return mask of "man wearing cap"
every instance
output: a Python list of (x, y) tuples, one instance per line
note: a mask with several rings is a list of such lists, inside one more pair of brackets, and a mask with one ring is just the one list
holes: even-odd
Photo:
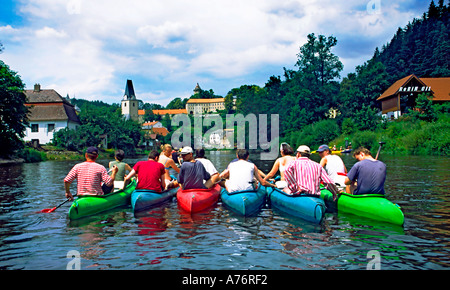
[(321, 158), (320, 163), (321, 166), (324, 167), (328, 175), (333, 181), (336, 184), (342, 187), (345, 187), (345, 179), (347, 171), (345, 165), (340, 157), (336, 155), (331, 155), (331, 151), (328, 145), (323, 144), (316, 150)]
[[(190, 146), (186, 146), (181, 150), (181, 154), (183, 161), (178, 177), (178, 182), (182, 187), (182, 189), (204, 189), (212, 187), (213, 184), (210, 180), (211, 176), (206, 170), (202, 163), (197, 161), (193, 157), (193, 150)], [(203, 180), (207, 180), (204, 185)]]
[(332, 192), (334, 200), (336, 198), (338, 191), (331, 178), (327, 174), (323, 167), (320, 164), (309, 159), (310, 153), (310, 147), (303, 145), (298, 147), (296, 155), (297, 159), (289, 163), (285, 171), (285, 179), (287, 183), (287, 187), (283, 191), (291, 195), (298, 195), (303, 194), (320, 196), (320, 183), (321, 181), (326, 185), (324, 186)]
[(95, 162), (98, 156), (98, 149), (95, 147), (89, 147), (86, 151), (85, 155), (86, 161), (75, 165), (64, 179), (65, 192), (66, 198), (73, 200), (73, 196), (70, 191), (70, 184), (77, 178), (77, 196), (86, 195), (102, 195), (112, 192), (115, 176), (118, 171), (118, 167), (114, 165), (112, 169), (112, 173), (110, 177), (105, 167)]

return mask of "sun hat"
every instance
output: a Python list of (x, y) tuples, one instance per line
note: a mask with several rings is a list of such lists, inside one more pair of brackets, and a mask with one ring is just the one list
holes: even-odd
[(305, 145), (302, 145), (297, 148), (297, 152), (305, 153), (310, 154), (310, 152), (311, 152), (309, 147)]

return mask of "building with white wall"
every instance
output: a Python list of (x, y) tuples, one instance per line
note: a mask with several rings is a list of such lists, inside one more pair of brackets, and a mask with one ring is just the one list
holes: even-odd
[(28, 116), (30, 125), (26, 130), (25, 134), (24, 141), (31, 141), (35, 143), (42, 144), (51, 143), (55, 132), (64, 128), (75, 129), (81, 124), (80, 120), (76, 112), (75, 106), (71, 104), (69, 100), (64, 98), (52, 89), (48, 89), (42, 90), (39, 84), (36, 83), (33, 90), (25, 90), (24, 92), (27, 97), (27, 103), (24, 104), (29, 108), (30, 112)]

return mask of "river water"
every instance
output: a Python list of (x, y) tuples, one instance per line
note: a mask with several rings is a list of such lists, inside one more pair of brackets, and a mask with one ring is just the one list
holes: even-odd
[[(381, 223), (347, 214), (328, 213), (320, 226), (310, 223), (266, 207), (256, 216), (244, 218), (230, 211), (219, 202), (216, 206), (202, 213), (190, 215), (179, 209), (175, 199), (171, 202), (135, 216), (130, 208), (121, 208), (71, 223), (67, 217), (69, 202), (52, 213), (35, 213), (45, 208), (51, 208), (65, 200), (63, 178), (77, 161), (62, 162), (50, 161), (38, 163), (0, 166), (0, 269), (66, 269), (77, 256), (67, 255), (71, 250), (80, 254), (79, 265), (81, 269), (123, 269), (140, 270), (155, 269), (236, 270), (253, 269), (257, 270), (320, 269), (344, 269), (349, 270), (364, 269), (376, 262), (381, 270), (448, 269), (450, 264), (449, 246), (450, 236), (449, 219), (450, 157), (383, 156), (379, 158), (387, 164), (388, 172), (386, 187), (389, 199), (400, 205), (405, 215), (404, 227)], [(221, 172), (235, 156), (234, 152), (210, 152), (209, 157)], [(274, 162), (260, 161), (256, 155), (250, 157), (264, 172), (268, 172)], [(344, 154), (343, 159), (349, 170), (356, 160)], [(129, 160), (128, 164), (134, 165), (139, 159)], [(100, 164), (107, 165), (109, 160), (99, 160)], [(76, 192), (76, 186), (72, 184), (72, 191)], [(311, 158), (318, 161), (318, 155)]]

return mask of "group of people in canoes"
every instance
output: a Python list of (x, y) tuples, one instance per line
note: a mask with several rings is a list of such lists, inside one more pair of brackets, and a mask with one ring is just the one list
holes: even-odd
[[(242, 191), (256, 189), (260, 185), (279, 188), (289, 195), (313, 195), (320, 196), (321, 183), (336, 197), (341, 190), (353, 194), (384, 194), (384, 186), (386, 175), (386, 165), (372, 157), (368, 149), (361, 147), (353, 151), (353, 155), (358, 161), (348, 172), (344, 163), (338, 155), (331, 155), (331, 149), (326, 145), (321, 145), (316, 151), (321, 156), (320, 164), (310, 159), (311, 151), (309, 147), (305, 145), (299, 146), (295, 153), (290, 145), (284, 142), (280, 146), (281, 157), (275, 160), (272, 168), (268, 174), (264, 174), (256, 165), (249, 160), (249, 151), (245, 149), (237, 149), (236, 157), (223, 172), (219, 173), (212, 162), (205, 158), (205, 149), (200, 149), (194, 150), (188, 146), (176, 151), (168, 144), (161, 146), (161, 154), (156, 149), (150, 152), (146, 161), (139, 161), (132, 167), (123, 162), (124, 156), (123, 150), (115, 150), (115, 160), (109, 163), (109, 173), (105, 167), (95, 162), (99, 152), (96, 147), (89, 147), (85, 154), (86, 161), (75, 165), (70, 171), (64, 180), (66, 195), (68, 199), (73, 199), (70, 189), (70, 184), (77, 178), (77, 195), (102, 195), (112, 192), (114, 188), (125, 188), (132, 178), (137, 175), (137, 184), (136, 189), (146, 189), (159, 192), (179, 186), (183, 189), (208, 189), (218, 183), (229, 192)], [(279, 171), (280, 179), (276, 182), (272, 179)]]

